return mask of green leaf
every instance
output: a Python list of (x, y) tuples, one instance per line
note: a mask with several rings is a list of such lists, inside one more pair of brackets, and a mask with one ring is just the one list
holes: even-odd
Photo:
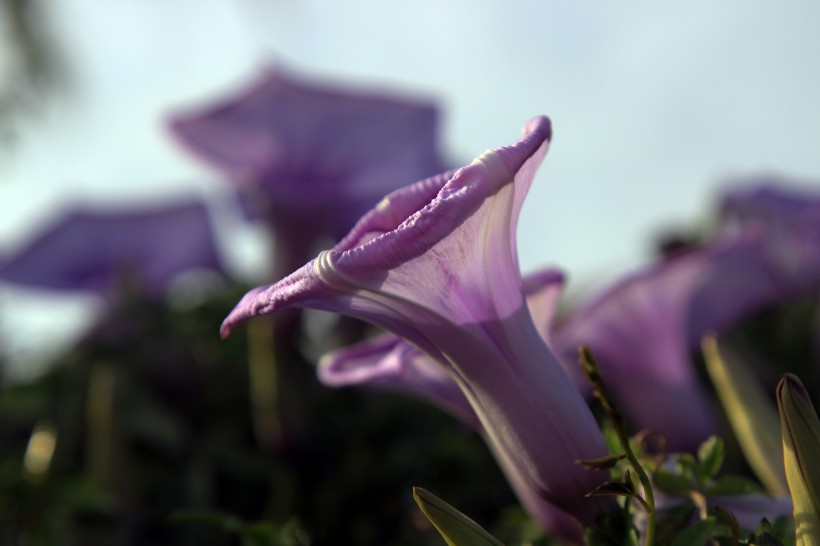
[(688, 453), (683, 453), (678, 456), (677, 462), (681, 476), (691, 481), (694, 480), (700, 482), (700, 463), (696, 460), (694, 456)]
[(623, 452), (618, 433), (611, 421), (608, 418), (602, 421), (601, 427), (605, 442), (610, 453), (614, 454), (618, 454)]
[(765, 491), (759, 483), (744, 477), (738, 476), (725, 476), (706, 489), (705, 494), (710, 497), (714, 496), (733, 495), (738, 495), (758, 493), (765, 494)]
[(653, 481), (656, 487), (666, 493), (674, 495), (685, 495), (691, 492), (693, 488), (691, 480), (684, 476), (679, 475), (663, 468), (658, 468), (653, 474)]
[(728, 534), (719, 532), (715, 534), (718, 536), (725, 535), (731, 537), (731, 544), (738, 545), (740, 538), (740, 525), (735, 515), (731, 512), (719, 506), (715, 506), (712, 510), (716, 518), (717, 523), (721, 526), (728, 526)]
[(657, 523), (655, 539), (655, 544), (669, 544), (684, 530), (688, 528), (696, 509), (691, 500), (686, 500), (678, 506), (663, 511), (662, 516), (658, 519)]
[(277, 545), (282, 543), (279, 539), (279, 534), (274, 526), (266, 522), (258, 522), (244, 525), (239, 533), (242, 538), (243, 544), (255, 546), (270, 545)]
[(629, 471), (627, 469), (622, 480), (610, 481), (604, 483), (585, 495), (586, 497), (607, 496), (626, 496), (631, 497), (635, 495), (635, 489), (631, 479)]
[(709, 517), (694, 524), (682, 533), (672, 542), (671, 546), (703, 546), (708, 542), (712, 535), (712, 531), (715, 524), (715, 517)]
[(597, 515), (592, 524), (584, 525), (583, 530), (583, 544), (586, 546), (639, 546), (637, 534), (631, 525), (631, 517), (628, 523), (623, 513), (614, 512), (609, 514), (605, 512)]
[(595, 459), (583, 460), (578, 460), (575, 462), (588, 468), (600, 470), (612, 468), (617, 465), (617, 463), (625, 458), (624, 454), (619, 455), (609, 455)]
[(698, 452), (698, 460), (700, 463), (700, 469), (701, 475), (708, 479), (716, 476), (723, 464), (725, 452), (723, 440), (716, 436), (712, 436), (700, 446)]
[(503, 546), (501, 543), (475, 522), (441, 499), (428, 491), (414, 486), (413, 491), (414, 499), (424, 514), (436, 528), (449, 546)]
[(757, 546), (784, 546), (783, 543), (775, 534), (766, 532), (767, 533), (755, 534), (750, 540), (750, 544)]
[(720, 400), (746, 459), (760, 480), (764, 483), (771, 494), (778, 496), (789, 494), (784, 469), (782, 444), (779, 432), (779, 417), (769, 395), (747, 371), (746, 362), (726, 350), (711, 334), (703, 339), (702, 345), (706, 366)]
[(169, 521), (176, 523), (188, 523), (200, 525), (234, 533), (240, 532), (243, 526), (242, 522), (233, 516), (217, 512), (209, 511), (188, 510), (175, 512), (169, 517)]

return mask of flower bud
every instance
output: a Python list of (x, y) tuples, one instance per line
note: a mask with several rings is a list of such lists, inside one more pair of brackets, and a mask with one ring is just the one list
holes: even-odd
[(811, 546), (820, 545), (820, 466), (818, 459), (820, 455), (820, 421), (807, 392), (798, 378), (791, 374), (786, 374), (777, 386), (777, 399), (781, 417), (784, 457), (786, 475), (794, 506), (794, 513), (796, 532), (796, 545), (801, 546)]

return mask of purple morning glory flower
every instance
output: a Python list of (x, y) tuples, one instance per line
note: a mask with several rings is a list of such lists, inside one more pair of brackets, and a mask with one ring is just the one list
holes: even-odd
[(720, 205), (721, 213), (725, 220), (744, 223), (755, 222), (788, 226), (795, 226), (811, 222), (820, 222), (820, 193), (788, 187), (764, 179), (750, 181), (727, 192), (723, 197)]
[(342, 313), (368, 320), (393, 332), (427, 353), (452, 375), (469, 402), (501, 464), (541, 499), (564, 509), (584, 523), (610, 505), (608, 500), (583, 496), (607, 478), (604, 473), (584, 469), (574, 461), (602, 456), (607, 452), (601, 434), (589, 409), (559, 362), (540, 337), (524, 300), (515, 242), (515, 228), (523, 200), (549, 144), (551, 128), (548, 118), (538, 117), (527, 123), (522, 139), (510, 146), (487, 152), (466, 167), (425, 180), (392, 193), (364, 217), (341, 242), (278, 283), (250, 291), (223, 322), (223, 336), (243, 320), (293, 306), (314, 308)]
[(383, 196), (393, 190), (443, 170), (437, 143), (438, 111), (431, 103), (393, 97), (378, 93), (346, 90), (299, 80), (276, 67), (263, 71), (255, 81), (232, 96), (203, 108), (174, 116), (170, 123), (172, 134), (195, 155), (225, 174), (250, 198), (248, 204), (269, 221), (277, 234), (278, 252), (288, 272), (310, 258), (324, 239), (338, 240)]
[(796, 285), (807, 289), (817, 287), (820, 282), (820, 193), (777, 185), (765, 178), (762, 182), (753, 181), (728, 192), (723, 197), (720, 208), (723, 222), (730, 228), (755, 226), (765, 232), (771, 258)]
[(588, 345), (596, 357), (605, 380), (626, 411), (633, 425), (658, 431), (666, 435), (671, 450), (691, 450), (715, 432), (717, 414), (710, 397), (699, 380), (689, 355), (706, 333), (724, 331), (761, 307), (779, 300), (791, 291), (791, 285), (770, 262), (759, 233), (747, 232), (665, 260), (625, 279), (579, 308), (555, 332), (553, 345), (568, 358), (573, 358), (579, 345)]
[(224, 271), (216, 246), (208, 213), (204, 205), (198, 202), (185, 203), (144, 210), (105, 211), (80, 209), (69, 212), (47, 228), (17, 254), (0, 259), (0, 281), (46, 289), (90, 291), (106, 298), (115, 296), (124, 281), (135, 282), (141, 293), (148, 295), (160, 295), (178, 274), (195, 269)]
[[(332, 387), (365, 386), (397, 391), (420, 397), (448, 411), (469, 426), (481, 432), (481, 423), (455, 379), (439, 364), (424, 353), (391, 332), (327, 354), (319, 361), (318, 372), (321, 383)], [(540, 335), (545, 341), (549, 340), (552, 322), (564, 284), (564, 274), (550, 268), (523, 278), (523, 288), (528, 306)], [(512, 485), (522, 503), (536, 520), (553, 535), (577, 542), (581, 539), (579, 525), (564, 512), (540, 498), (530, 485), (519, 480), (516, 472), (505, 469)]]

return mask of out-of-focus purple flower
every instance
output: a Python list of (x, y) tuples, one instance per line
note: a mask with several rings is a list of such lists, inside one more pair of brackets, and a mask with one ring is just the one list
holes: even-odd
[(80, 209), (69, 212), (48, 227), (18, 253), (6, 258), (0, 258), (0, 281), (46, 289), (90, 291), (106, 298), (114, 297), (125, 281), (136, 283), (141, 294), (160, 295), (177, 275), (190, 270), (201, 269), (220, 272), (224, 270), (215, 243), (209, 216), (204, 205), (198, 202), (186, 202), (180, 204), (142, 210), (105, 211)]
[(442, 171), (437, 139), (438, 112), (433, 104), (366, 91), (356, 91), (302, 81), (277, 68), (270, 68), (263, 71), (255, 81), (235, 94), (210, 106), (173, 116), (170, 125), (171, 131), (186, 148), (227, 176), (252, 198), (248, 203), (269, 221), (278, 234), (277, 243), (287, 246), (286, 253), (301, 252), (304, 256), (283, 258), (299, 262), (285, 265), (289, 271), (314, 255), (323, 239), (338, 240), (383, 196), (393, 190)]
[(549, 144), (551, 129), (548, 118), (540, 117), (528, 122), (523, 138), (514, 145), (487, 152), (465, 168), (428, 179), (388, 195), (377, 207), (361, 219), (344, 240), (278, 283), (250, 291), (223, 322), (223, 336), (241, 321), (294, 306), (334, 311), (366, 319), (395, 333), (430, 355), (453, 376), (475, 412), (489, 441), (503, 465), (542, 500), (557, 505), (584, 523), (610, 505), (608, 500), (583, 496), (606, 478), (606, 474), (581, 468), (575, 461), (597, 457), (607, 453), (602, 436), (588, 407), (559, 363), (538, 334), (524, 300), (515, 242), (515, 228), (524, 197)]
[(728, 191), (723, 197), (720, 204), (721, 215), (725, 221), (746, 223), (755, 222), (788, 226), (820, 222), (820, 193), (786, 187), (771, 180), (765, 179), (750, 181)]
[(741, 529), (756, 529), (764, 517), (772, 522), (783, 516), (788, 516), (792, 512), (793, 504), (789, 496), (772, 496), (756, 493), (747, 493), (749, 494), (737, 495), (713, 496), (707, 499), (710, 507), (720, 507), (732, 513), (737, 519)]
[(725, 331), (759, 308), (777, 301), (791, 293), (793, 287), (770, 262), (759, 233), (749, 231), (665, 260), (625, 279), (579, 308), (555, 331), (553, 346), (568, 358), (573, 358), (579, 345), (588, 345), (596, 357), (605, 380), (626, 410), (633, 425), (658, 431), (667, 436), (671, 450), (691, 450), (715, 432), (717, 414), (710, 398), (700, 382), (689, 355), (707, 333)]
[(721, 219), (729, 229), (744, 228), (752, 224), (765, 232), (768, 247), (772, 260), (795, 285), (804, 289), (816, 288), (820, 283), (820, 192), (791, 188), (775, 183), (768, 178), (761, 181), (751, 181), (729, 191), (723, 197), (720, 205)]

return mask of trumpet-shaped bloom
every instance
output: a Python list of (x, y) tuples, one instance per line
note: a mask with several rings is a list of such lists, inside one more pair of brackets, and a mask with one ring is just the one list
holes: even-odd
[(606, 478), (605, 474), (586, 470), (574, 462), (607, 453), (602, 436), (588, 407), (557, 360), (540, 337), (524, 301), (515, 243), (515, 228), (523, 200), (549, 144), (551, 129), (548, 118), (531, 119), (521, 140), (512, 145), (490, 151), (458, 171), (433, 177), (392, 193), (362, 219), (339, 244), (278, 283), (249, 292), (223, 322), (223, 336), (242, 320), (292, 306), (309, 307), (343, 313), (368, 320), (397, 334), (431, 356), (455, 379), (479, 420), (498, 459), (543, 500), (553, 503), (585, 522), (610, 504), (602, 499), (586, 499), (583, 495)]
[(595, 355), (605, 380), (626, 410), (632, 424), (665, 433), (672, 449), (693, 449), (716, 431), (716, 413), (709, 396), (700, 383), (689, 354), (707, 333), (726, 330), (760, 307), (777, 301), (791, 291), (791, 285), (771, 263), (758, 233), (747, 232), (669, 259), (625, 279), (574, 312), (555, 334), (553, 345), (569, 358), (576, 354), (578, 345), (588, 345)]
[(171, 133), (191, 152), (226, 175), (252, 198), (246, 204), (268, 219), (279, 234), (278, 241), (294, 252), (303, 247), (308, 254), (291, 266), (296, 267), (314, 254), (316, 245), (323, 238), (339, 238), (384, 195), (391, 191), (442, 170), (437, 143), (438, 112), (434, 105), (425, 102), (401, 99), (370, 92), (352, 91), (300, 81), (277, 68), (266, 69), (252, 84), (232, 96), (200, 109), (175, 115), (170, 122)]
[(38, 288), (92, 291), (104, 297), (114, 296), (124, 280), (135, 281), (142, 293), (152, 295), (160, 294), (178, 274), (195, 269), (223, 271), (206, 207), (198, 202), (188, 202), (147, 210), (105, 211), (79, 209), (68, 213), (44, 230), (27, 246), (11, 257), (0, 259), (0, 280)]
[(784, 495), (788, 492), (784, 470), (780, 434), (779, 416), (768, 394), (749, 372), (742, 359), (721, 347), (714, 336), (705, 336), (702, 346), (707, 370), (740, 446), (751, 468), (772, 495)]
[[(393, 390), (420, 397), (448, 411), (469, 426), (481, 432), (481, 423), (454, 378), (437, 362), (395, 334), (386, 333), (375, 338), (327, 354), (319, 361), (318, 374), (323, 384), (333, 387), (364, 386)], [(552, 322), (564, 284), (564, 277), (561, 272), (551, 269), (528, 275), (523, 281), (523, 288), (528, 306), (540, 335), (545, 341), (549, 340)], [(520, 480), (515, 472), (504, 468), (519, 498), (530, 514), (554, 535), (576, 542), (580, 539), (579, 528), (572, 518), (540, 498), (537, 492)]]

